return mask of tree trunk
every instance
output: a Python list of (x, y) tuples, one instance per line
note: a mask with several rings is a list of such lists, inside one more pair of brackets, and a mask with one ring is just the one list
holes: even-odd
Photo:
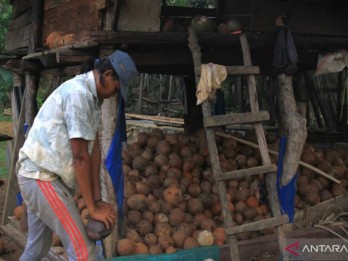
[(292, 77), (281, 73), (278, 77), (279, 86), (278, 99), (279, 110), (281, 115), (280, 126), (280, 131), (282, 134), (287, 136), (287, 145), (283, 163), (283, 171), (281, 179), (281, 186), (286, 185), (290, 182), (294, 175), (296, 175), (297, 170), (304, 143), (305, 143), (307, 136), (306, 119), (299, 114), (294, 96), (292, 82)]
[[(101, 123), (102, 129), (99, 133), (99, 139), (101, 147), (101, 195), (103, 200), (112, 204), (117, 208), (116, 199), (113, 186), (112, 181), (104, 163), (110, 147), (116, 125), (116, 117), (117, 101), (116, 97), (112, 97), (112, 98), (104, 100), (102, 107), (102, 116)], [(118, 240), (117, 227), (116, 227), (111, 234), (103, 241), (106, 258), (111, 258), (115, 256), (115, 251), (117, 240)]]

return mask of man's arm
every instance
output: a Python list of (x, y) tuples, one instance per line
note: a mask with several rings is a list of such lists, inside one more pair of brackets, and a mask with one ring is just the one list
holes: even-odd
[[(88, 152), (88, 144), (86, 140), (79, 138), (70, 139), (72, 152), (75, 176), (77, 182), (81, 193), (84, 199), (91, 218), (104, 222), (107, 228), (113, 227), (115, 224), (116, 215), (115, 211), (111, 208), (101, 208), (96, 205), (94, 197), (94, 190), (92, 168), (92, 163), (91, 158)], [(98, 172), (98, 178), (99, 176), (99, 170)]]
[(100, 149), (98, 136), (97, 134), (93, 145), (91, 156), (92, 162), (92, 168), (91, 166), (92, 173), (92, 177), (93, 195), (94, 201), (100, 200), (101, 199), (100, 186), (100, 171), (101, 155), (101, 151)]

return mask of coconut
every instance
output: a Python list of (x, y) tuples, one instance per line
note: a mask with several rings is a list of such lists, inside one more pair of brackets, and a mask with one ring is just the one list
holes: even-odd
[(163, 196), (164, 200), (172, 206), (174, 206), (178, 204), (182, 199), (182, 193), (180, 189), (175, 187), (169, 187), (163, 192)]
[(144, 239), (145, 243), (149, 246), (156, 245), (158, 241), (158, 239), (156, 235), (157, 234), (151, 233), (149, 233), (145, 235)]
[(149, 253), (149, 249), (148, 248), (145, 244), (141, 242), (137, 242), (136, 244), (135, 242), (135, 248), (134, 253), (137, 254), (147, 254)]
[(126, 203), (127, 205), (130, 209), (139, 211), (144, 209), (146, 206), (145, 199), (147, 198), (143, 195), (139, 194), (134, 194), (127, 199)]
[(175, 208), (171, 210), (168, 217), (169, 221), (169, 223), (173, 226), (177, 226), (184, 221), (184, 212), (182, 210), (178, 208)]
[(187, 237), (184, 242), (184, 244), (183, 248), (185, 249), (189, 249), (197, 247), (199, 247), (199, 244), (197, 240), (192, 237)]
[(160, 254), (164, 253), (163, 252), (163, 250), (159, 244), (155, 244), (157, 245), (151, 245), (149, 248), (149, 253), (153, 255)]
[(146, 219), (143, 219), (139, 221), (137, 225), (138, 232), (141, 236), (145, 236), (147, 234), (152, 232), (153, 230), (152, 222), (150, 222), (150, 221)]
[(172, 237), (174, 242), (174, 246), (178, 248), (182, 248), (184, 244), (184, 242), (187, 236), (187, 232), (183, 230), (177, 230), (173, 233)]
[(198, 235), (197, 240), (200, 246), (212, 246), (214, 243), (214, 239), (213, 235), (211, 231), (203, 230)]
[(135, 253), (135, 244), (132, 240), (128, 239), (120, 239), (117, 243), (117, 250), (119, 254), (119, 255), (123, 256), (124, 255), (131, 255)]

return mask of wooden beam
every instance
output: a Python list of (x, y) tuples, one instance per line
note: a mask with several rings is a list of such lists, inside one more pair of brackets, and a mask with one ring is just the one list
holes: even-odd
[(42, 33), (43, 20), (44, 10), (44, 0), (34, 0), (36, 1), (32, 1), (32, 7), (33, 11), (32, 16), (33, 16), (32, 21), (32, 31), (30, 43), (28, 51), (28, 53), (32, 53), (36, 51), (42, 47), (41, 41)]
[(12, 158), (11, 167), (9, 171), (9, 176), (7, 186), (7, 190), (4, 209), (3, 214), (2, 221), (2, 225), (7, 224), (9, 220), (8, 217), (12, 215), (14, 209), (17, 205), (17, 194), (19, 190), (16, 173), (15, 172), (16, 165), (18, 158), (18, 153), (23, 144), (25, 139), (24, 134), (23, 126), (25, 122), (25, 106), (24, 106), (26, 98), (26, 88), (23, 95), (23, 96), (19, 119), (18, 124), (17, 134), (15, 140)]
[(236, 234), (244, 232), (255, 231), (262, 230), (262, 229), (274, 227), (289, 223), (289, 219), (287, 215), (282, 215), (280, 216), (274, 217), (245, 224), (238, 226), (225, 228), (226, 235), (227, 234)]
[(249, 123), (253, 123), (265, 121), (269, 119), (269, 115), (268, 111), (256, 111), (258, 112), (238, 113), (234, 113), (223, 115), (221, 115), (206, 117), (203, 120), (205, 128), (206, 127), (212, 127), (237, 124)]
[(217, 175), (216, 178), (221, 181), (224, 180), (228, 180), (242, 178), (247, 176), (256, 175), (263, 173), (277, 172), (277, 166), (273, 164), (272, 164), (268, 166), (261, 166), (250, 168), (242, 169), (229, 172), (222, 173)]
[(260, 74), (260, 70), (258, 66), (226, 66), (226, 68), (228, 75), (248, 75), (252, 74), (257, 75), (255, 74)]

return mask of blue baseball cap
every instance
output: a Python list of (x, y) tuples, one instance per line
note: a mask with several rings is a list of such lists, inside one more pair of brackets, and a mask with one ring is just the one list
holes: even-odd
[(119, 76), (121, 90), (121, 94), (124, 100), (127, 101), (127, 86), (130, 80), (135, 79), (138, 74), (135, 64), (131, 57), (125, 52), (118, 50), (114, 52), (108, 57), (112, 65)]

